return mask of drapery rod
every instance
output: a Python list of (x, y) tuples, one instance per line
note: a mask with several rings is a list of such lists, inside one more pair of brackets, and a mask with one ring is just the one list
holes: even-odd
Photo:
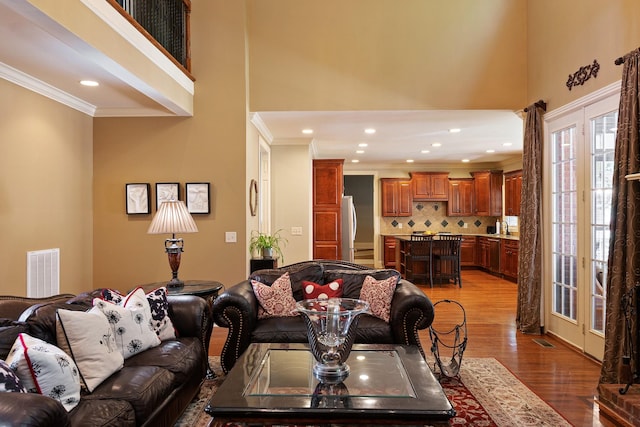
[(618, 58), (614, 61), (615, 65), (620, 65), (624, 63), (624, 57), (620, 57)]
[[(547, 108), (546, 102), (542, 101), (544, 100), (538, 100), (534, 105), (534, 106), (542, 108), (543, 111), (546, 111), (546, 106)], [(524, 109), (524, 112), (528, 112), (528, 107)]]

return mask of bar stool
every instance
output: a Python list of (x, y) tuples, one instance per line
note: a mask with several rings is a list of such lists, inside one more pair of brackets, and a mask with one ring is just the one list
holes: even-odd
[(460, 252), (462, 237), (461, 235), (445, 235), (447, 234), (439, 236), (437, 247), (439, 249), (433, 253), (433, 261), (435, 268), (435, 275), (441, 279), (452, 280), (462, 288), (461, 277), (460, 256)]
[[(428, 278), (430, 286), (433, 287), (432, 251), (433, 243), (433, 236), (429, 235), (411, 235), (410, 251), (409, 258), (406, 263), (407, 277), (410, 281), (422, 278), (425, 284)], [(423, 263), (425, 269), (419, 269), (416, 273), (416, 263)]]

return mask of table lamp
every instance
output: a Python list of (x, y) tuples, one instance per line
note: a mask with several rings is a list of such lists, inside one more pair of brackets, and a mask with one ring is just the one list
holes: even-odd
[(168, 255), (169, 262), (172, 272), (172, 279), (167, 283), (167, 287), (179, 287), (185, 285), (178, 277), (178, 271), (184, 246), (182, 238), (176, 238), (176, 233), (191, 233), (198, 232), (197, 227), (191, 215), (182, 201), (176, 200), (170, 200), (162, 202), (151, 223), (147, 232), (149, 234), (172, 234), (173, 237), (165, 240), (165, 250)]

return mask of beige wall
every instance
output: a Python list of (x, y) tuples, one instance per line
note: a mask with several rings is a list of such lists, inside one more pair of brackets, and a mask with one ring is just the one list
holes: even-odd
[(2, 149), (0, 157), (0, 228), (3, 242), (0, 246), (0, 268), (3, 278), (0, 294), (26, 295), (26, 252), (60, 247), (60, 292), (78, 293), (91, 287), (92, 277), (92, 118), (42, 96), (0, 79), (0, 138)]
[[(283, 142), (282, 144), (272, 145), (271, 155), (272, 165), (272, 231), (282, 229), (281, 235), (289, 241), (283, 250), (284, 265), (311, 259), (312, 255), (312, 177), (313, 173), (311, 155), (309, 143), (301, 142), (296, 144)], [(302, 235), (291, 235), (291, 227), (302, 227)]]
[[(621, 66), (614, 65), (615, 59), (640, 46), (640, 26), (637, 21), (640, 14), (640, 3), (636, 0), (583, 0), (577, 1), (533, 0), (528, 2), (528, 104), (543, 98), (548, 104), (547, 111), (556, 109), (619, 80), (622, 72)], [(601, 66), (596, 78), (592, 78), (569, 91), (566, 85), (569, 75), (573, 75), (580, 67), (592, 64), (595, 58)]]
[(526, 20), (527, 4), (526, 0), (451, 0), (445, 1), (399, 0), (249, 0), (248, 14), (250, 45), (251, 110), (382, 110), (407, 109), (521, 109), (526, 101)]
[[(245, 18), (244, 1), (213, 0), (194, 2), (191, 18), (193, 66), (193, 74), (197, 77), (194, 118), (164, 118), (96, 119), (94, 137), (95, 212), (94, 287), (110, 286), (125, 290), (137, 284), (170, 279), (170, 271), (163, 247), (164, 236), (146, 235), (151, 216), (126, 216), (124, 203), (124, 185), (128, 182), (181, 182), (211, 182), (211, 215), (195, 215), (199, 233), (184, 235), (185, 247), (179, 274), (182, 279), (215, 279), (229, 286), (246, 277), (246, 221), (248, 213), (247, 200), (247, 127), (245, 67)], [(225, 231), (236, 231), (238, 243), (225, 243)]]

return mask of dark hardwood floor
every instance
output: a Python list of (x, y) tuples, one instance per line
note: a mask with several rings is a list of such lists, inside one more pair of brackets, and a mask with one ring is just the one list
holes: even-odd
[[(497, 359), (533, 391), (575, 426), (599, 426), (608, 427), (617, 425), (599, 413), (598, 408), (594, 403), (600, 369), (600, 365), (552, 336), (525, 335), (517, 331), (515, 324), (517, 285), (478, 270), (464, 270), (462, 276), (463, 288), (451, 284), (428, 286), (420, 286), (433, 302), (448, 299), (458, 301), (464, 308), (467, 316), (468, 342), (463, 358), (475, 358), (493, 357)], [(215, 327), (211, 338), (210, 354), (219, 355), (226, 336), (226, 329)], [(440, 316), (436, 325), (447, 326), (447, 316), (453, 319), (459, 314), (450, 305), (439, 304), (436, 313)], [(423, 346), (427, 353), (431, 345), (428, 330), (420, 332)], [(546, 347), (536, 343), (533, 339), (543, 339), (553, 347)], [(449, 354), (441, 348), (441, 355)], [(433, 362), (433, 357), (429, 354), (428, 361)]]

